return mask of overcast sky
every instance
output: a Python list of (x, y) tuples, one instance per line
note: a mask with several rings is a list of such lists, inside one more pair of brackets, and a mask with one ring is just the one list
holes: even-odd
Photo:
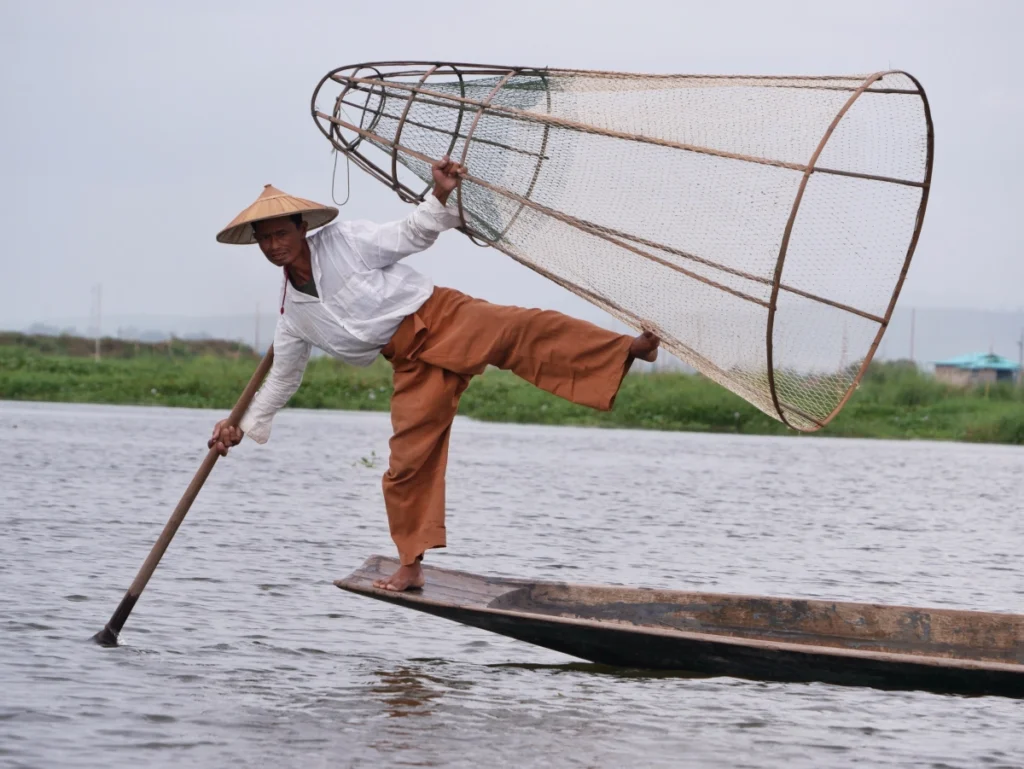
[[(571, 2), (567, 0), (330, 2), (222, 1), (129, 2), (0, 0), (0, 229), (1, 233), (0, 327), (19, 328), (33, 322), (89, 315), (92, 284), (103, 283), (103, 314), (229, 315), (251, 313), (258, 300), (268, 309), (276, 299), (281, 277), (255, 249), (218, 245), (214, 234), (269, 183), (301, 196), (330, 202), (330, 148), (308, 115), (311, 91), (326, 71), (345, 64), (390, 59), (427, 59), (667, 73), (837, 74), (903, 68), (921, 79), (931, 101), (936, 130), (934, 185), (923, 233), (900, 306), (1024, 307), (1024, 244), (1020, 209), (1024, 196), (1024, 58), (1020, 36), (1024, 23), (1024, 2), (770, 2), (650, 0)], [(580, 301), (492, 250), (478, 248), (451, 232), (413, 263), (443, 283), (495, 301), (579, 311)], [(380, 184), (353, 168), (353, 195), (341, 216), (388, 221), (409, 209)]]

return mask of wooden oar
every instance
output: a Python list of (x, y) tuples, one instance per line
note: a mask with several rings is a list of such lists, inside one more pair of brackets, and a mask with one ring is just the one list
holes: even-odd
[[(120, 632), (172, 539), (219, 457), (216, 448), (211, 448), (199, 468), (132, 583), (105, 627), (92, 637), (96, 643), (108, 647), (117, 646), (117, 639)], [(273, 348), (271, 345), (228, 417), (229, 426), (237, 426), (271, 366), (273, 359)]]

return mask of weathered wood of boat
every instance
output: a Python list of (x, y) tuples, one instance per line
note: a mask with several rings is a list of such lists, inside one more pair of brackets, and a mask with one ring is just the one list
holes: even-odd
[(349, 576), (334, 583), (342, 589), (470, 625), (598, 663), (633, 668), (684, 671), (703, 675), (790, 682), (821, 682), (891, 689), (916, 689), (970, 695), (998, 695), (1024, 699), (1024, 616), (1020, 615), (798, 599), (579, 585), (493, 578), (427, 566), (425, 589), (398, 594), (373, 588), (372, 582), (397, 568), (396, 560), (375, 555)]

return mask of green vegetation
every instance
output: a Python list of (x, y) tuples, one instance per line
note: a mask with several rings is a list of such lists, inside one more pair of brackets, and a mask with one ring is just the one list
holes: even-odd
[[(226, 342), (173, 342), (152, 344), (103, 340), (103, 360), (92, 360), (92, 341), (69, 337), (34, 337), (0, 333), (0, 399), (175, 406), (230, 409), (258, 362), (250, 347)], [(460, 413), (476, 419), (491, 421), (779, 435), (793, 432), (706, 378), (676, 373), (638, 374), (627, 377), (613, 410), (605, 413), (575, 406), (528, 385), (507, 372), (491, 371), (475, 380), (463, 397)], [(874, 364), (857, 392), (834, 422), (817, 435), (874, 438), (910, 438), (1024, 444), (1024, 390), (1007, 385), (969, 390), (950, 388), (904, 363)], [(391, 393), (390, 366), (380, 359), (368, 368), (354, 368), (328, 358), (311, 360), (303, 384), (290, 403), (294, 407), (386, 411)]]

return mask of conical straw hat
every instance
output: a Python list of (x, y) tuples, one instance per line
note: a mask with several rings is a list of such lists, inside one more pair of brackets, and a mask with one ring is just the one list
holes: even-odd
[(216, 236), (218, 242), (229, 244), (251, 244), (256, 242), (252, 224), (259, 221), (296, 214), (302, 215), (310, 230), (320, 227), (332, 221), (338, 214), (338, 208), (322, 205), (315, 202), (289, 195), (267, 183), (258, 199), (244, 210)]

